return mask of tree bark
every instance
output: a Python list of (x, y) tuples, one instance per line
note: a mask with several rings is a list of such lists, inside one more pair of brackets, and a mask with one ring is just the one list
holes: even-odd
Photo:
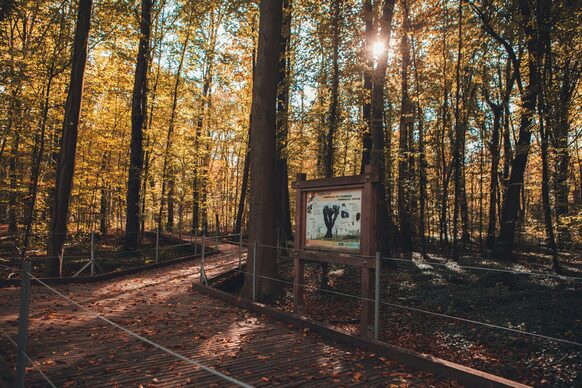
[(462, 144), (463, 138), (463, 131), (460, 114), (461, 71), (462, 49), (462, 0), (459, 0), (458, 11), (458, 44), (456, 70), (455, 82), (456, 86), (455, 97), (455, 108), (454, 112), (455, 118), (455, 143), (453, 153), (454, 185), (454, 203), (453, 226), (453, 249), (452, 254), (454, 260), (458, 260), (459, 255), (458, 238), (458, 231), (459, 217), (462, 199), (462, 191), (463, 187), (462, 176), (462, 164), (464, 161), (462, 149), (464, 145)]
[(166, 182), (168, 179), (168, 196), (167, 200), (168, 204), (167, 227), (169, 231), (173, 231), (174, 217), (174, 205), (173, 201), (174, 189), (174, 170), (172, 164), (172, 138), (175, 127), (179, 90), (181, 78), (181, 74), (190, 37), (190, 29), (191, 17), (190, 15), (186, 28), (186, 34), (184, 44), (183, 44), (178, 67), (176, 71), (172, 97), (172, 102), (169, 123), (166, 138), (165, 150), (164, 154), (162, 172), (162, 182), (160, 204), (158, 216), (158, 228), (161, 228), (163, 212), (166, 199)]
[(363, 173), (366, 165), (370, 164), (371, 160), (372, 138), (371, 133), (372, 129), (371, 118), (371, 109), (372, 79), (372, 75), (374, 66), (372, 53), (373, 49), (373, 43), (375, 36), (373, 25), (373, 8), (371, 0), (364, 0), (362, 12), (365, 28), (365, 38), (363, 58), (364, 65), (363, 74), (363, 83), (364, 101), (362, 109), (363, 117), (362, 144), (362, 158), (360, 172)]
[[(377, 184), (376, 207), (376, 235), (377, 249), (385, 254), (389, 252), (392, 244), (390, 242), (393, 238), (393, 234), (395, 230), (390, 210), (386, 200), (386, 171), (384, 123), (384, 91), (386, 75), (388, 55), (387, 49), (389, 45), (392, 27), (392, 22), (395, 0), (384, 0), (382, 7), (382, 13), (380, 17), (380, 32), (378, 36), (378, 41), (382, 43), (385, 49), (378, 55), (377, 62), (373, 75), (373, 83), (371, 101), (371, 134), (372, 138), (371, 161), (376, 167), (381, 181)], [(367, 43), (371, 48), (371, 42)]]
[(292, 232), (289, 201), (288, 170), (287, 145), (289, 127), (288, 122), (290, 79), (291, 70), (290, 49), (292, 7), (291, 0), (283, 0), (283, 14), (280, 47), (279, 48), (279, 65), (277, 97), (277, 167), (278, 171), (277, 176), (277, 186), (278, 197), (277, 201), (279, 205), (277, 226), (278, 234), (278, 241), (284, 245), (288, 242), (292, 240)]
[[(276, 194), (272, 187), (277, 178), (276, 159), (276, 107), (279, 51), (282, 20), (282, 0), (261, 0), (260, 9), (258, 52), (257, 57), (256, 72), (253, 85), (253, 93), (251, 131), (251, 178), (250, 183), (251, 191), (250, 202), (249, 241), (259, 245), (256, 255), (256, 269), (251, 260), (247, 260), (247, 271), (257, 273), (257, 296), (261, 299), (265, 296), (275, 292), (281, 287), (277, 283), (264, 277), (274, 278), (278, 276), (275, 252), (263, 245), (273, 246), (276, 242), (276, 222), (277, 217)], [(244, 282), (243, 294), (250, 295), (253, 287), (252, 277), (247, 275)]]
[(513, 260), (513, 248), (521, 201), (521, 191), (523, 186), (525, 170), (529, 154), (531, 139), (531, 129), (533, 116), (536, 110), (537, 101), (540, 85), (540, 72), (538, 64), (544, 52), (543, 46), (539, 40), (534, 25), (534, 20), (531, 8), (528, 0), (519, 0), (518, 4), (522, 19), (527, 43), (529, 76), (528, 82), (523, 91), (521, 98), (522, 111), (520, 119), (519, 136), (515, 149), (515, 154), (511, 162), (511, 169), (508, 184), (505, 192), (501, 220), (501, 227), (496, 248), (498, 257), (507, 260)]
[(408, 73), (410, 60), (409, 27), (409, 10), (407, 0), (401, 2), (403, 10), (403, 29), (400, 47), (402, 60), (401, 65), (401, 106), (399, 130), (398, 183), (398, 204), (400, 235), (400, 240), (401, 246), (406, 256), (410, 256), (412, 248), (411, 214), (410, 210), (411, 192), (410, 187), (412, 183), (410, 180), (410, 159), (409, 138), (413, 130), (414, 120), (414, 115), (412, 103), (409, 94), (409, 78)]
[(495, 234), (496, 230), (497, 208), (498, 174), (500, 150), (500, 136), (502, 109), (500, 105), (493, 102), (490, 97), (488, 92), (485, 87), (483, 90), (487, 102), (491, 109), (493, 116), (493, 125), (491, 141), (489, 147), (491, 158), (489, 197), (488, 226), (487, 232), (486, 245), (487, 248), (492, 249), (495, 247)]
[(78, 8), (77, 21), (73, 46), (73, 55), (68, 94), (65, 106), (63, 133), (56, 173), (56, 181), (52, 217), (49, 232), (47, 268), (48, 276), (56, 277), (61, 276), (64, 247), (67, 231), (67, 225), (74, 172), (79, 120), (81, 108), (85, 69), (87, 58), (87, 47), (89, 34), (92, 5), (92, 0), (80, 0)]
[(143, 133), (147, 110), (147, 77), (148, 73), (151, 19), (153, 0), (141, 0), (141, 6), (140, 37), (132, 97), (132, 121), (130, 151), (130, 163), (128, 175), (126, 202), (126, 227), (124, 249), (133, 250), (137, 248), (139, 243), (140, 217), (140, 200), (141, 178), (143, 166)]

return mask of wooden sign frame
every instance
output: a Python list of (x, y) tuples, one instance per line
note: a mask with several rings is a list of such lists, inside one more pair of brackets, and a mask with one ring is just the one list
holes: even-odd
[[(371, 281), (372, 269), (376, 268), (374, 257), (377, 248), (376, 235), (376, 184), (379, 180), (377, 172), (371, 165), (366, 165), (364, 174), (353, 176), (337, 177), (312, 180), (306, 180), (306, 174), (297, 174), (297, 179), (292, 186), (296, 191), (296, 201), (294, 251), (294, 312), (299, 314), (299, 308), (303, 305), (304, 271), (305, 261), (311, 261), (355, 266), (361, 268), (361, 297), (363, 298), (361, 316), (361, 336), (367, 337), (368, 328), (373, 310)], [(361, 188), (360, 243), (358, 252), (351, 249), (330, 251), (313, 249), (306, 246), (306, 212), (307, 196), (309, 192), (344, 190), (356, 190)]]

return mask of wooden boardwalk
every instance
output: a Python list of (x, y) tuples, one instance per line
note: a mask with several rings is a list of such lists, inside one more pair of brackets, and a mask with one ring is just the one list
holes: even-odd
[[(359, 351), (323, 338), (319, 336), (249, 312), (193, 291), (190, 284), (199, 279), (199, 261), (197, 260), (101, 283), (54, 286), (61, 292), (82, 305), (143, 336), (171, 350), (251, 385), (312, 386), (450, 386), (451, 382), (411, 369), (377, 356)], [(57, 387), (89, 386), (94, 387), (124, 387), (233, 386), (220, 378), (149, 345), (97, 319), (41, 286), (33, 286), (31, 294), (31, 320), (28, 353), (38, 366)], [(18, 287), (0, 289), (0, 328), (16, 339)], [(207, 259), (207, 274), (214, 276), (238, 264), (237, 246), (220, 244), (222, 254)], [(5, 337), (0, 336), (0, 352), (13, 366), (15, 350)], [(26, 385), (37, 387), (49, 386), (38, 372), (29, 367)]]

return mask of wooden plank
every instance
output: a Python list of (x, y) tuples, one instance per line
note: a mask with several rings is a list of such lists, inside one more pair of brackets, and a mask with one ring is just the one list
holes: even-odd
[(193, 289), (254, 312), (259, 313), (295, 326), (299, 328), (308, 328), (327, 338), (347, 344), (378, 355), (383, 355), (392, 360), (420, 370), (430, 372), (449, 379), (454, 379), (473, 387), (508, 387), (525, 388), (529, 386), (508, 379), (428, 355), (370, 339), (353, 336), (346, 332), (312, 320), (308, 318), (273, 309), (265, 305), (240, 298), (216, 289), (193, 283)]
[(292, 183), (292, 187), (295, 189), (300, 189), (304, 190), (314, 188), (318, 188), (341, 187), (351, 185), (362, 185), (369, 182), (375, 182), (379, 181), (378, 175), (375, 172), (370, 174), (365, 174), (352, 176), (348, 176), (307, 180), (297, 181)]
[(304, 251), (296, 252), (300, 259), (310, 261), (330, 263), (336, 264), (347, 265), (358, 267), (375, 268), (375, 260), (372, 258), (365, 258), (354, 256), (343, 255), (330, 252)]

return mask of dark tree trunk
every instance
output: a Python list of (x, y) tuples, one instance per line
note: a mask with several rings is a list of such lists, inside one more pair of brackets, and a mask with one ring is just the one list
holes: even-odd
[[(250, 166), (250, 147), (251, 143), (250, 138), (250, 124), (252, 121), (252, 110), (249, 116), (249, 127), (247, 143), (247, 147), (245, 153), (243, 168), (243, 172), (241, 186), (240, 197), (236, 216), (235, 227), (234, 233), (242, 233), (242, 224), (248, 187), (249, 174)], [(253, 43), (252, 62), (252, 74), (254, 80), (255, 70), (255, 56), (256, 48)]]
[[(243, 168), (243, 173), (242, 178), (240, 195), (236, 217), (234, 233), (242, 233), (242, 226), (243, 216), (245, 208), (245, 203), (247, 194), (250, 165), (250, 122), (252, 122), (252, 110), (249, 116), (249, 127), (247, 143), (247, 147), (245, 153)], [(252, 60), (252, 74), (254, 80), (255, 70), (255, 66), (256, 48), (253, 43)]]
[(100, 234), (104, 236), (107, 234), (108, 228), (107, 215), (108, 217), (108, 195), (106, 187), (102, 183), (100, 190), (100, 227), (99, 225)]
[(458, 230), (460, 207), (461, 209), (463, 183), (462, 180), (462, 164), (464, 161), (462, 150), (463, 146), (463, 125), (461, 121), (460, 113), (461, 107), (460, 108), (461, 73), (462, 47), (462, 0), (459, 0), (458, 11), (458, 44), (456, 70), (455, 82), (456, 86), (455, 97), (455, 108), (454, 112), (455, 118), (455, 143), (453, 153), (454, 185), (454, 204), (453, 227), (453, 259), (458, 260), (459, 255), (458, 238)]
[(548, 119), (545, 100), (547, 75), (550, 70), (551, 44), (550, 23), (549, 19), (551, 14), (551, 0), (542, 0), (538, 3), (537, 22), (538, 36), (540, 41), (539, 44), (543, 46), (543, 54), (535, 59), (538, 59), (537, 69), (544, 69), (539, 81), (540, 85), (538, 92), (538, 116), (541, 146), (542, 172), (542, 200), (547, 244), (552, 256), (552, 264), (554, 272), (559, 272), (560, 268), (557, 248), (552, 220), (552, 213), (550, 201), (549, 179), (548, 150), (549, 137), (546, 126)]
[(332, 63), (329, 118), (329, 123), (326, 135), (324, 158), (325, 177), (334, 177), (334, 137), (338, 130), (339, 120), (339, 50), (340, 43), (341, 0), (332, 0)]
[(416, 89), (416, 98), (418, 122), (418, 164), (419, 180), (418, 184), (419, 190), (419, 234), (421, 245), (421, 252), (424, 256), (426, 253), (426, 243), (425, 239), (426, 231), (426, 222), (425, 217), (427, 192), (426, 167), (425, 143), (424, 134), (424, 113), (421, 104), (421, 90), (419, 72), (419, 65), (416, 58), (416, 49), (412, 40), (413, 46), (412, 50)]
[(362, 145), (362, 159), (360, 172), (364, 174), (364, 169), (366, 165), (370, 164), (371, 160), (372, 139), (371, 132), (372, 128), (371, 121), (371, 100), (372, 88), (373, 58), (372, 54), (375, 35), (373, 25), (373, 8), (371, 0), (364, 0), (362, 13), (365, 26), (365, 43), (363, 57), (364, 66), (363, 73), (363, 81), (364, 101), (362, 110), (363, 114)]
[[(278, 67), (283, 7), (281, 0), (261, 0), (260, 6), (259, 37), (256, 70), (253, 86), (252, 119), (251, 124), (251, 186), (249, 228), (249, 241), (261, 245), (256, 253), (256, 269), (251, 261), (247, 260), (247, 271), (251, 272), (256, 271), (257, 277), (257, 297), (262, 298), (277, 291), (280, 286), (273, 281), (262, 277), (274, 278), (278, 276), (276, 256), (274, 251), (262, 245), (272, 246), (276, 244), (276, 225), (277, 217), (276, 194), (272, 186), (277, 179), (276, 158), (276, 114)], [(250, 295), (253, 287), (252, 277), (246, 276), (243, 290), (243, 294)]]
[(489, 149), (491, 156), (490, 181), (489, 192), (489, 201), (488, 224), (486, 243), (487, 248), (493, 249), (495, 245), (495, 240), (497, 211), (498, 174), (500, 150), (500, 135), (501, 123), (502, 107), (492, 101), (486, 89), (484, 87), (484, 92), (486, 100), (490, 107), (493, 114), (493, 125), (491, 141)]
[[(373, 84), (371, 102), (371, 131), (372, 141), (371, 160), (378, 170), (380, 181), (377, 185), (376, 204), (376, 240), (378, 244), (377, 249), (383, 253), (387, 253), (391, 250), (390, 243), (393, 239), (393, 235), (395, 228), (393, 223), (392, 216), (386, 201), (386, 172), (384, 122), (384, 91), (386, 75), (388, 54), (387, 50), (383, 50), (377, 58), (377, 64), (373, 74)], [(383, 43), (385, 48), (388, 48), (392, 29), (392, 22), (395, 0), (384, 0), (382, 7), (382, 13), (380, 17), (380, 32), (378, 39)], [(369, 47), (372, 45), (368, 42)]]
[(38, 150), (39, 151), (34, 153), (31, 170), (31, 180), (28, 195), (28, 203), (25, 212), (24, 222), (25, 228), (24, 239), (23, 243), (22, 254), (25, 255), (28, 247), (30, 235), (32, 231), (32, 227), (34, 222), (34, 212), (38, 190), (38, 185), (40, 173), (40, 169), (44, 153), (45, 145), (45, 139), (46, 127), (48, 116), (51, 90), (54, 77), (54, 52), (53, 54), (53, 59), (49, 71), (49, 75), (45, 91), (44, 100), (41, 111), (42, 111), (41, 120), (37, 136)]
[(409, 94), (409, 78), (408, 74), (410, 59), (410, 47), (408, 34), (409, 28), (408, 4), (406, 0), (402, 2), (404, 15), (403, 30), (400, 47), (402, 60), (401, 65), (401, 106), (399, 132), (398, 179), (398, 203), (400, 235), (400, 242), (403, 250), (408, 257), (412, 251), (411, 208), (411, 192), (410, 187), (412, 183), (410, 180), (410, 142), (409, 138), (413, 130), (414, 120), (414, 115), (412, 103)]
[(520, 120), (519, 135), (514, 156), (511, 162), (511, 170), (507, 187), (505, 192), (501, 220), (501, 225), (497, 246), (497, 256), (506, 260), (512, 260), (516, 226), (518, 222), (518, 216), (521, 206), (521, 193), (524, 181), (524, 175), (530, 149), (532, 120), (536, 110), (536, 106), (540, 85), (540, 72), (538, 65), (544, 53), (544, 49), (533, 26), (533, 14), (528, 0), (520, 0), (518, 4), (522, 19), (523, 26), (527, 42), (529, 78), (528, 82), (523, 91), (521, 99), (522, 107)]
[(288, 163), (287, 152), (289, 96), (291, 67), (290, 52), (291, 25), (292, 9), (291, 0), (283, 0), (283, 14), (279, 58), (278, 88), (277, 91), (277, 171), (277, 190), (278, 196), (277, 201), (279, 205), (277, 226), (278, 234), (278, 241), (285, 245), (287, 242), (292, 240), (292, 232), (289, 201), (288, 170)]
[[(200, 104), (196, 128), (195, 153), (198, 155), (194, 165), (193, 192), (193, 229), (198, 230), (201, 222), (203, 231), (206, 232), (207, 228), (207, 211), (206, 207), (207, 189), (206, 185), (207, 183), (206, 175), (208, 174), (208, 167), (207, 163), (210, 155), (206, 155), (209, 147), (208, 141), (202, 142), (201, 138), (204, 127), (204, 123), (207, 111), (210, 106), (211, 88), (215, 45), (216, 33), (214, 23), (211, 27), (212, 33), (210, 47), (207, 51), (205, 58), (202, 92), (202, 98)], [(214, 22), (214, 16), (211, 15), (213, 24)], [(199, 156), (204, 152), (205, 156)]]
[(176, 72), (173, 90), (171, 108), (164, 155), (162, 171), (162, 182), (160, 204), (158, 216), (158, 228), (161, 228), (165, 201), (166, 187), (166, 181), (168, 181), (168, 200), (167, 229), (173, 231), (174, 221), (174, 173), (172, 157), (172, 138), (175, 127), (179, 91), (181, 78), (181, 74), (190, 37), (190, 26), (191, 18), (190, 16), (186, 30), (186, 34), (184, 43), (182, 49), (179, 64)]
[(8, 199), (8, 232), (10, 235), (14, 235), (18, 232), (17, 217), (18, 195), (18, 175), (17, 171), (19, 155), (20, 135), (17, 130), (15, 131), (12, 138), (9, 162), (9, 181), (10, 187)]
[(132, 100), (132, 122), (130, 152), (130, 163), (128, 177), (126, 203), (126, 227), (124, 249), (133, 250), (138, 248), (140, 224), (140, 200), (141, 178), (143, 166), (143, 131), (147, 112), (147, 78), (148, 70), (152, 6), (153, 0), (141, 0), (140, 38), (135, 73)]
[(47, 272), (48, 276), (57, 277), (61, 275), (64, 244), (66, 237), (70, 198), (72, 189), (80, 112), (81, 107), (85, 69), (87, 58), (87, 48), (90, 26), (92, 0), (80, 0), (78, 8), (77, 21), (73, 46), (73, 54), (70, 81), (64, 116), (63, 133), (56, 173), (56, 181), (52, 215), (49, 233), (49, 238), (47, 251), (48, 257), (47, 261), (48, 265)]
[(243, 168), (242, 178), (241, 189), (236, 218), (235, 224), (234, 233), (242, 233), (242, 224), (248, 187), (249, 174), (250, 166), (250, 137), (247, 143), (247, 149), (245, 153)]

